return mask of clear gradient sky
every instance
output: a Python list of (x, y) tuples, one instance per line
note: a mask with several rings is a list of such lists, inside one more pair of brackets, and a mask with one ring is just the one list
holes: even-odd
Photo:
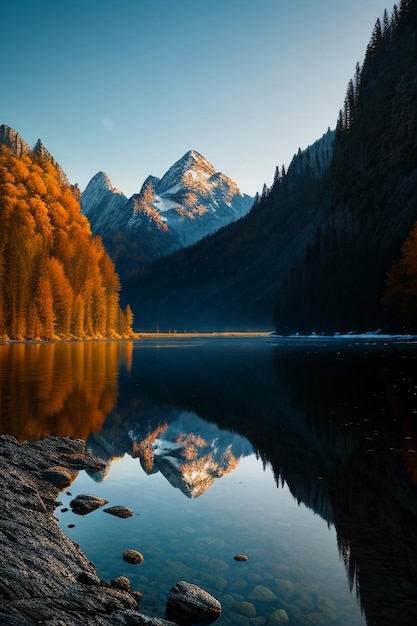
[(82, 191), (97, 171), (106, 171), (114, 185), (128, 196), (138, 191), (149, 173), (159, 177), (190, 148), (199, 151), (215, 168), (234, 179), (243, 192), (254, 195), (264, 183), (271, 184), (276, 165), (289, 164), (294, 153), (308, 146), (335, 124), (345, 96), (348, 81), (354, 74), (356, 62), (362, 62), (376, 20), (386, 8), (390, 14), (394, 3), (389, 0), (0, 0), (2, 31), (0, 39), (1, 68), (0, 123), (11, 126), (32, 146), (39, 137), (64, 169), (72, 183), (78, 183)]

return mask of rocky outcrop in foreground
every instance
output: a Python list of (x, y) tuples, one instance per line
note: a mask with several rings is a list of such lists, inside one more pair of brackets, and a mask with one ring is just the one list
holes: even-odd
[(71, 438), (44, 438), (39, 441), (20, 444), (11, 436), (0, 436), (0, 624), (11, 626), (28, 626), (34, 624), (49, 626), (80, 626), (167, 625), (173, 623), (162, 619), (140, 615), (137, 611), (138, 603), (135, 593), (99, 580), (93, 564), (88, 560), (75, 543), (62, 532), (53, 514), (59, 489), (45, 479), (51, 476), (47, 470), (57, 468), (67, 470), (70, 480), (79, 469), (103, 470), (104, 463), (99, 459), (86, 455), (83, 441)]

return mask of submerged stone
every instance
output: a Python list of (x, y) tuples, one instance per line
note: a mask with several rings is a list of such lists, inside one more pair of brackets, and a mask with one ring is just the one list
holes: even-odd
[(243, 601), (236, 604), (235, 607), (236, 612), (237, 612), (249, 618), (252, 618), (256, 616), (256, 609), (254, 604), (250, 602), (244, 601)]
[(139, 552), (133, 549), (127, 549), (123, 554), (123, 560), (128, 563), (133, 564), (138, 564), (142, 563), (144, 559), (143, 555)]
[(85, 515), (103, 506), (108, 503), (108, 501), (96, 496), (83, 494), (77, 496), (70, 502), (70, 506), (73, 512), (79, 515)]
[(261, 585), (257, 585), (250, 593), (248, 597), (251, 600), (266, 602), (270, 602), (278, 600), (277, 596), (267, 587)]
[(190, 626), (193, 624), (212, 624), (221, 616), (221, 603), (207, 592), (196, 585), (183, 581), (179, 581), (173, 586), (168, 595), (167, 600), (165, 619), (175, 622), (184, 626)]
[(330, 619), (335, 620), (337, 619), (337, 609), (335, 603), (332, 598), (323, 596), (319, 596), (317, 599), (317, 608), (323, 613)]
[(289, 623), (289, 618), (287, 613), (284, 609), (280, 609), (275, 611), (270, 615), (268, 619), (267, 626), (276, 626)]
[(294, 594), (295, 592), (295, 587), (291, 580), (284, 579), (279, 579), (275, 581), (275, 585), (276, 589), (280, 596), (284, 597), (288, 597)]
[(235, 561), (237, 561), (246, 562), (248, 560), (248, 556), (243, 554), (238, 554), (233, 557)]

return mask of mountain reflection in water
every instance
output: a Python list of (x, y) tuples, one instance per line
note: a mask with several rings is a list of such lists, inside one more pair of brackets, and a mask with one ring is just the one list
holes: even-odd
[(355, 584), (369, 624), (401, 624), (417, 618), (417, 464), (416, 460), (417, 440), (416, 418), (417, 412), (417, 351), (414, 346), (337, 342), (327, 345), (310, 343), (290, 344), (277, 341), (273, 348), (271, 339), (267, 345), (230, 342), (226, 349), (214, 343), (180, 349), (139, 350), (133, 361), (132, 376), (138, 385), (136, 396), (123, 388), (127, 381), (121, 381), (117, 423), (109, 417), (100, 433), (89, 438), (89, 444), (97, 454), (121, 455), (125, 450), (134, 455), (140, 446), (162, 423), (173, 424), (181, 411), (193, 412), (206, 421), (245, 437), (264, 462), (271, 465), (277, 482), (284, 481), (296, 498), (336, 527), (339, 547), (351, 586)]
[[(351, 587), (355, 587), (368, 624), (412, 624), (417, 618), (417, 369), (417, 346), (407, 344), (336, 341), (299, 343), (270, 338), (262, 340), (217, 339), (156, 343), (146, 341), (130, 344), (129, 368), (120, 352), (128, 348), (124, 343), (112, 363), (118, 370), (118, 386), (93, 384), (97, 394), (93, 407), (111, 408), (100, 427), (96, 417), (89, 422), (89, 413), (82, 413), (81, 401), (75, 403), (82, 438), (89, 429), (87, 444), (95, 454), (109, 461), (126, 453), (138, 459), (148, 474), (158, 471), (190, 498), (199, 496), (219, 477), (233, 470), (239, 460), (253, 449), (259, 458), (272, 468), (277, 484), (286, 483), (295, 499), (317, 513), (336, 529), (338, 545)], [(112, 399), (107, 405), (103, 398)]]
[(216, 425), (207, 423), (195, 414), (187, 412), (180, 412), (177, 417), (152, 431), (145, 437), (133, 430), (128, 433), (133, 441), (132, 456), (138, 456), (145, 472), (149, 474), (159, 471), (175, 487), (180, 489), (187, 497), (194, 498), (199, 496), (212, 485), (215, 479), (219, 478), (235, 469), (240, 457), (251, 454), (252, 448), (249, 442), (243, 437), (219, 429)]

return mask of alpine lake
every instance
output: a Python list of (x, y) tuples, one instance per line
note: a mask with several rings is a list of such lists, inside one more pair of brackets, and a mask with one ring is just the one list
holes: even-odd
[[(0, 345), (0, 431), (23, 441), (49, 435), (83, 438), (91, 452), (107, 462), (106, 471), (97, 474), (81, 471), (69, 489), (61, 492), (55, 514), (65, 534), (78, 543), (104, 580), (127, 575), (133, 588), (143, 593), (140, 609), (146, 615), (164, 617), (167, 593), (179, 579), (201, 586), (222, 603), (221, 625), (396, 625), (417, 623), (417, 342), (411, 338), (375, 337), (177, 337), (173, 337), (118, 341)], [(84, 516), (74, 514), (69, 503), (78, 494), (92, 494), (106, 499), (109, 507), (118, 505), (130, 507), (135, 514), (124, 520), (105, 513), (104, 507)], [(138, 565), (127, 564), (121, 556), (128, 547), (143, 553), (144, 561)], [(248, 557), (244, 562), (233, 559), (238, 554)]]

